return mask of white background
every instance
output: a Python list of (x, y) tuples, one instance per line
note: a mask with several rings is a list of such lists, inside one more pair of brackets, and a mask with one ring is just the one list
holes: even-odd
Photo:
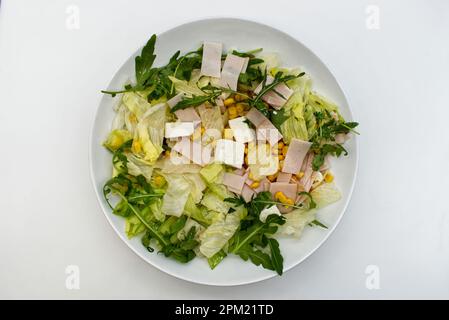
[[(0, 169), (0, 298), (160, 298), (164, 299), (247, 298), (283, 299), (302, 298), (449, 298), (449, 1), (286, 1), (282, 0), (234, 1), (152, 1), (45, 1), (3, 0), (0, 9)], [(197, 285), (173, 278), (155, 269), (136, 256), (116, 235), (105, 219), (96, 200), (89, 176), (88, 161), (88, 139), (94, 115), (103, 90), (123, 62), (154, 33), (158, 33), (184, 22), (217, 15), (246, 18), (268, 24), (291, 34), (315, 52), (329, 67), (345, 90), (356, 120), (361, 123), (359, 175), (350, 205), (341, 223), (325, 244), (303, 263), (283, 276), (252, 285), (225, 288)], [(67, 264), (80, 267), (80, 290), (68, 290), (65, 285)], [(366, 289), (366, 271), (368, 265), (377, 265), (380, 272), (380, 289)], [(67, 29), (67, 9), (71, 4), (79, 7), (80, 29)], [(368, 5), (379, 7), (380, 30), (367, 29)]]

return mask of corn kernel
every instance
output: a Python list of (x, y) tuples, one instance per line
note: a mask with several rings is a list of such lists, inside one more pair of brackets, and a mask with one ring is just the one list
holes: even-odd
[(133, 140), (132, 148), (135, 153), (140, 153), (142, 151), (142, 147), (140, 142), (137, 140)]
[(244, 151), (245, 155), (249, 154), (248, 153), (248, 148), (246, 145)]
[(205, 127), (203, 126), (201, 126), (201, 134), (202, 136), (205, 132)]
[(273, 182), (277, 177), (278, 173), (275, 173), (275, 174), (267, 176), (267, 179), (271, 182)]
[(162, 176), (156, 176), (153, 181), (155, 186), (158, 187), (162, 187), (165, 183), (166, 181), (164, 177)]
[(283, 146), (282, 148), (282, 152), (285, 156), (287, 154), (288, 150), (288, 146)]
[(282, 198), (286, 196), (282, 193), (284, 192), (279, 191), (277, 192), (276, 192), (274, 196), (276, 200), (280, 200)]
[(334, 179), (334, 177), (331, 172), (327, 171), (325, 174), (324, 178), (327, 183), (331, 183)]
[(294, 205), (294, 201), (292, 199), (288, 198), (287, 198), (283, 201), (282, 201), (284, 204), (292, 206), (290, 205)]
[(224, 105), (227, 107), (235, 103), (235, 102), (234, 98), (229, 98), (224, 100)]
[(244, 161), (247, 166), (248, 164), (248, 156), (247, 155), (244, 157)]
[(244, 111), (244, 105), (240, 103), (237, 103), (236, 105), (236, 109), (238, 113), (240, 113)]
[(283, 154), (279, 154), (281, 155), (278, 155), (278, 159), (280, 160), (284, 160), (285, 158)]
[(284, 142), (283, 141), (279, 141), (277, 145), (278, 149), (282, 149), (284, 146)]
[(232, 129), (228, 128), (227, 128), (225, 129), (224, 130), (224, 139), (233, 140), (233, 133)]
[(255, 181), (249, 186), (253, 189), (255, 189), (259, 187), (260, 183), (261, 182)]
[(301, 171), (295, 175), (298, 179), (301, 179), (304, 175), (305, 173)]

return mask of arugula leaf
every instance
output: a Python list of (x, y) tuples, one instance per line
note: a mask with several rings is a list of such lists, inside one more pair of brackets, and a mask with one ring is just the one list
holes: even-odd
[(227, 256), (226, 252), (222, 249), (214, 255), (208, 259), (208, 263), (211, 269), (213, 269)]
[(183, 109), (190, 107), (195, 107), (200, 105), (206, 102), (211, 102), (209, 103), (215, 104), (214, 100), (220, 95), (222, 91), (214, 91), (214, 92), (207, 94), (209, 95), (199, 96), (194, 96), (190, 98), (185, 97), (171, 109), (171, 112), (174, 112), (178, 110)]
[(284, 109), (279, 109), (281, 110), (270, 110), (269, 115), (269, 119), (278, 130), (281, 131), (281, 126), (289, 117), (286, 113)]
[(315, 201), (313, 200), (312, 196), (309, 192), (303, 191), (301, 192), (299, 192), (298, 195), (304, 195), (308, 197), (309, 199), (309, 209), (313, 209), (317, 207), (317, 205)]
[(282, 275), (283, 271), (283, 258), (280, 251), (279, 246), (279, 244), (277, 240), (273, 238), (269, 238), (268, 240), (268, 244), (270, 248), (272, 265), (275, 271), (280, 275)]
[(257, 104), (257, 102), (261, 100), (264, 95), (275, 88), (278, 85), (303, 76), (305, 73), (303, 72), (297, 75), (288, 75), (284, 76), (282, 72), (277, 72), (275, 76), (274, 77), (273, 82), (269, 84), (266, 84), (267, 80), (267, 72), (265, 72), (264, 79), (262, 83), (262, 87), (261, 89), (254, 99), (250, 100), (253, 104)]
[(148, 80), (151, 75), (152, 71), (152, 66), (156, 56), (154, 52), (156, 40), (156, 36), (157, 35), (153, 34), (141, 51), (141, 55), (135, 58), (135, 71), (137, 83), (136, 87), (140, 88), (144, 86), (145, 82)]
[(312, 167), (314, 171), (318, 171), (320, 167), (324, 164), (325, 158), (327, 154), (331, 154), (331, 155), (339, 157), (341, 154), (348, 155), (347, 151), (342, 145), (337, 143), (338, 144), (325, 144), (319, 147), (317, 152), (316, 153), (312, 162)]

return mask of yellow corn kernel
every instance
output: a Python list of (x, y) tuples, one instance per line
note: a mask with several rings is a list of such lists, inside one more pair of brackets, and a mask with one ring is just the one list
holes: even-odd
[(142, 148), (141, 143), (137, 140), (133, 140), (132, 148), (135, 153), (139, 153), (142, 152)]
[(285, 197), (286, 196), (282, 193), (284, 192), (279, 191), (275, 193), (274, 197), (276, 200), (280, 200), (280, 199)]
[(285, 158), (283, 154), (279, 154), (281, 155), (278, 155), (278, 159), (280, 160), (284, 160)]
[(284, 142), (283, 141), (279, 141), (277, 145), (278, 149), (282, 149), (284, 146)]
[(230, 114), (236, 115), (237, 113), (237, 109), (235, 105), (233, 105), (229, 107), (228, 110), (229, 114), (232, 115)]
[(234, 97), (233, 99), (232, 97), (224, 100), (224, 105), (227, 107), (235, 103)]
[(232, 129), (228, 128), (227, 128), (225, 129), (224, 130), (224, 139), (233, 140), (233, 133)]
[(156, 176), (154, 179), (154, 185), (157, 187), (162, 187), (165, 183), (166, 182), (164, 177), (160, 176)]
[(168, 157), (170, 156), (170, 151), (168, 150), (165, 151), (165, 156)]
[(255, 189), (259, 187), (260, 186), (260, 182), (256, 181), (255, 181), (249, 186), (253, 189)]
[(240, 113), (244, 111), (244, 105), (240, 103), (237, 103), (236, 105), (236, 109), (238, 113)]
[(202, 136), (205, 132), (205, 127), (203, 126), (201, 126), (201, 134)]
[(329, 171), (328, 170), (325, 174), (324, 179), (326, 182), (327, 183), (331, 183), (334, 179), (334, 178), (333, 174)]
[(245, 155), (249, 154), (248, 153), (248, 148), (246, 145), (244, 151)]
[(248, 156), (247, 155), (244, 157), (244, 161), (247, 166), (248, 164)]
[(289, 205), (294, 205), (294, 201), (292, 199), (288, 198), (287, 197), (284, 201), (280, 201), (284, 204)]
[(134, 124), (138, 123), (137, 122), (137, 116), (136, 118), (135, 114), (131, 113), (129, 116), (130, 123), (131, 122)]
[(285, 156), (287, 154), (288, 150), (288, 146), (283, 146), (282, 148), (282, 152)]
[(301, 171), (299, 172), (295, 175), (298, 179), (301, 179), (304, 175), (305, 173)]
[(280, 160), (279, 163), (279, 168), (283, 168), (284, 162), (284, 160)]
[(267, 179), (271, 182), (273, 182), (277, 177), (278, 173), (275, 173), (275, 174), (267, 176)]

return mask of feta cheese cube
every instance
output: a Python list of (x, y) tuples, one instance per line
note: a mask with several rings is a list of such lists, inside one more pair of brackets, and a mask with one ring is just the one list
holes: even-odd
[(215, 161), (221, 163), (227, 164), (236, 168), (241, 168), (243, 163), (244, 157), (244, 149), (245, 147), (243, 143), (225, 139), (220, 139), (216, 141), (215, 152)]
[(248, 123), (246, 123), (247, 118), (243, 117), (239, 117), (231, 120), (229, 120), (229, 125), (233, 132), (236, 141), (239, 142), (243, 143), (250, 142), (255, 140), (255, 131), (249, 127)]
[(189, 136), (193, 134), (194, 130), (194, 123), (192, 122), (169, 122), (165, 124), (165, 137), (168, 138), (172, 138)]

